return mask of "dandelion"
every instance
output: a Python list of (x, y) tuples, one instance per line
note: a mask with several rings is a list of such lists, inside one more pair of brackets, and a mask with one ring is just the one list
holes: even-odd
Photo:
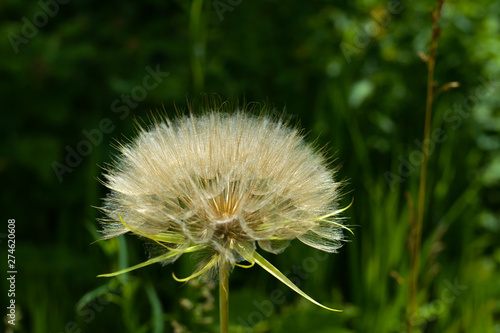
[(100, 276), (114, 276), (158, 262), (164, 264), (173, 262), (185, 253), (202, 252), (205, 259), (193, 274), (185, 278), (172, 277), (178, 281), (184, 282), (217, 270), (219, 274), (221, 317), (221, 332), (227, 332), (228, 282), (229, 271), (236, 266), (247, 268), (257, 264), (305, 298), (314, 303), (329, 310), (336, 311), (317, 302), (302, 291), (276, 268), (257, 252), (257, 244), (263, 250), (276, 254), (282, 252), (294, 238), (321, 251), (336, 252), (343, 239), (342, 229), (346, 229), (338, 215), (344, 210), (338, 208), (340, 182), (334, 180), (335, 171), (331, 169), (325, 157), (304, 140), (300, 130), (280, 119), (269, 116), (267, 107), (263, 107), (258, 116), (245, 108), (232, 112), (222, 105), (197, 116), (192, 114), (174, 119), (156, 119), (150, 128), (140, 128), (138, 138), (119, 146), (120, 155), (105, 175), (105, 184), (110, 190), (102, 208), (106, 216), (102, 219), (104, 239), (131, 232), (157, 244), (156, 256), (142, 263), (124, 270)]

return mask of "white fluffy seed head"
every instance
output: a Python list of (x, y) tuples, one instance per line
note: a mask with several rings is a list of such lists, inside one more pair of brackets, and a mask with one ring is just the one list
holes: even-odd
[(339, 195), (339, 182), (334, 181), (334, 171), (329, 167), (325, 157), (304, 141), (301, 132), (281, 120), (267, 115), (265, 106), (259, 117), (243, 110), (231, 112), (226, 110), (208, 111), (201, 116), (190, 115), (171, 120), (155, 121), (149, 129), (140, 129), (139, 136), (129, 143), (119, 146), (120, 154), (114, 166), (105, 175), (105, 184), (110, 190), (102, 209), (108, 217), (102, 220), (105, 238), (113, 237), (130, 231), (137, 234), (154, 236), (164, 232), (183, 240), (171, 245), (178, 247), (180, 243), (204, 245), (232, 265), (242, 259), (232, 250), (237, 242), (258, 243), (264, 250), (274, 253), (281, 252), (294, 237), (308, 245), (327, 252), (336, 252), (342, 239), (341, 225), (333, 221)]

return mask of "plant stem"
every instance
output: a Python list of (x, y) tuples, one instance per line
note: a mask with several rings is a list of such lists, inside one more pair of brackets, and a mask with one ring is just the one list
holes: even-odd
[(189, 28), (191, 40), (191, 66), (193, 85), (194, 91), (200, 93), (203, 89), (204, 81), (203, 64), (203, 60), (205, 52), (206, 43), (205, 26), (205, 22), (202, 17), (203, 11), (203, 0), (193, 0), (190, 11), (190, 23)]
[(440, 34), (440, 30), (438, 26), (439, 19), (441, 15), (441, 11), (444, 0), (438, 0), (436, 9), (431, 11), (432, 25), (432, 40), (429, 55), (426, 59), (427, 69), (428, 69), (427, 84), (426, 112), (425, 115), (424, 140), (422, 164), (421, 163), (418, 201), (417, 216), (414, 233), (415, 238), (412, 244), (411, 278), (410, 289), (410, 311), (409, 332), (412, 332), (414, 324), (412, 318), (416, 315), (417, 309), (417, 301), (418, 281), (419, 271), (423, 221), (424, 215), (426, 187), (427, 170), (429, 154), (430, 134), (432, 113), (432, 108), (434, 97), (434, 73), (437, 54), (438, 41)]
[(226, 262), (219, 261), (219, 297), (220, 319), (220, 333), (228, 333), (229, 331), (229, 285), (229, 268)]

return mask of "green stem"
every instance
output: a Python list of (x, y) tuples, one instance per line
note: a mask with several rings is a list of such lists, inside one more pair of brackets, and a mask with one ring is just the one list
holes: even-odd
[(423, 157), (420, 172), (420, 178), (418, 196), (417, 218), (413, 235), (415, 237), (411, 251), (412, 255), (411, 270), (410, 295), (410, 310), (409, 333), (413, 333), (414, 325), (412, 318), (416, 316), (418, 305), (417, 295), (418, 293), (418, 282), (420, 262), (422, 235), (422, 230), (425, 208), (427, 170), (429, 155), (430, 132), (431, 128), (432, 109), (434, 98), (434, 73), (437, 54), (438, 41), (440, 34), (440, 30), (438, 26), (439, 19), (441, 15), (441, 11), (444, 0), (437, 0), (437, 8), (431, 11), (432, 23), (432, 40), (429, 55), (427, 59), (428, 76), (427, 77), (427, 92), (425, 117), (424, 138)]
[(220, 333), (228, 333), (229, 331), (229, 282), (229, 268), (227, 264), (221, 260), (219, 262), (219, 297), (220, 319)]
[(191, 51), (191, 67), (193, 83), (193, 88), (196, 93), (198, 93), (202, 91), (204, 83), (203, 62), (205, 51), (206, 42), (205, 33), (205, 23), (202, 19), (203, 9), (203, 0), (194, 0), (191, 5), (190, 18), (190, 23)]

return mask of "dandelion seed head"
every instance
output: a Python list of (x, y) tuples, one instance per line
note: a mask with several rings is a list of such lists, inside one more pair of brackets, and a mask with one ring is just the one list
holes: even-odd
[[(103, 210), (106, 216), (102, 221), (104, 238), (110, 238), (129, 232), (158, 241), (167, 248), (179, 250), (179, 256), (187, 246), (198, 245), (232, 265), (244, 260), (235, 248), (240, 243), (248, 244), (255, 249), (256, 242), (265, 252), (280, 253), (295, 238), (310, 246), (328, 252), (334, 252), (340, 247), (343, 236), (340, 222), (334, 222), (337, 218), (340, 183), (334, 179), (335, 173), (322, 153), (306, 142), (300, 130), (277, 118), (269, 116), (265, 106), (260, 116), (246, 110), (230, 112), (223, 110), (208, 111), (201, 115), (191, 115), (170, 119), (156, 120), (151, 127), (139, 129), (138, 137), (128, 143), (119, 145), (119, 155), (104, 176), (104, 181), (110, 192), (104, 200)], [(175, 261), (177, 255), (165, 261)]]

